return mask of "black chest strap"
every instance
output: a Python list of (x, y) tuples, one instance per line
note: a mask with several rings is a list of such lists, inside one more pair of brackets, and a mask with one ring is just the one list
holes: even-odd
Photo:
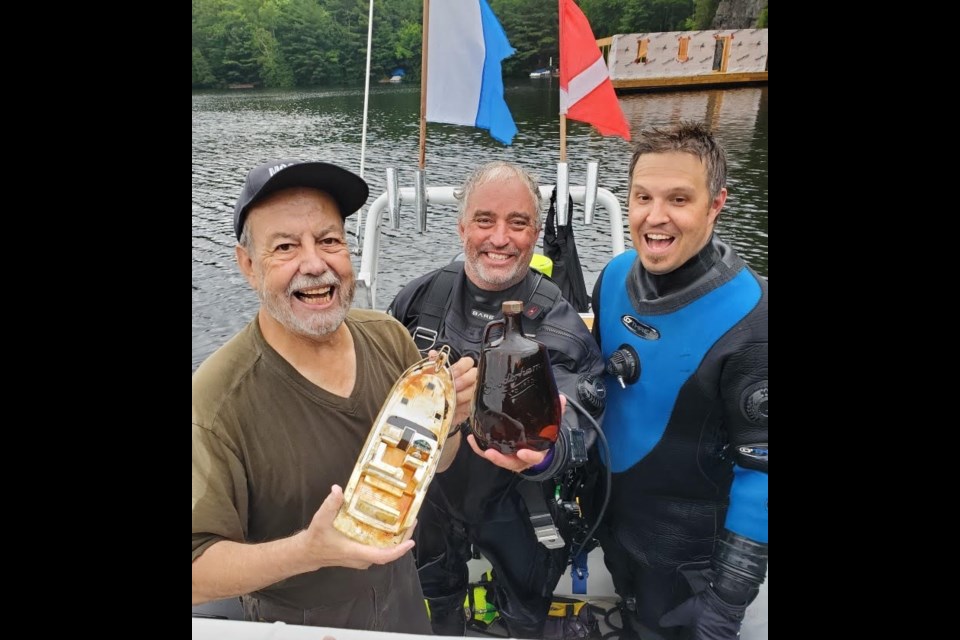
[(535, 277), (533, 292), (525, 304), (521, 323), (525, 334), (535, 336), (543, 319), (562, 296), (561, 290), (554, 282), (538, 272)]
[(463, 271), (464, 263), (458, 261), (450, 263), (442, 268), (433, 279), (428, 287), (419, 311), (418, 325), (411, 334), (421, 354), (425, 354), (434, 347), (444, 320), (452, 300), (452, 292), (456, 277)]
[[(441, 268), (428, 286), (419, 311), (418, 324), (411, 333), (420, 353), (425, 354), (435, 346), (453, 299), (453, 289), (456, 279), (463, 271), (464, 265), (463, 261), (454, 261)], [(522, 322), (523, 329), (526, 334), (535, 335), (543, 319), (561, 297), (562, 293), (559, 287), (541, 273), (536, 272), (533, 291), (525, 305)]]
[(543, 489), (540, 483), (521, 479), (516, 487), (522, 497), (527, 508), (529, 517), (535, 533), (537, 540), (547, 548), (552, 549), (563, 548), (565, 542), (554, 521), (543, 494)]
[[(424, 354), (434, 347), (439, 336), (453, 298), (453, 289), (456, 278), (464, 271), (463, 261), (454, 261), (441, 268), (428, 286), (419, 311), (418, 326), (411, 332), (417, 347)], [(551, 549), (564, 547), (564, 541), (554, 522), (539, 482), (521, 480), (517, 488), (524, 501), (538, 541)], [(532, 294), (526, 302), (521, 323), (526, 334), (535, 335), (543, 319), (562, 296), (562, 292), (555, 283), (538, 272), (535, 277)]]

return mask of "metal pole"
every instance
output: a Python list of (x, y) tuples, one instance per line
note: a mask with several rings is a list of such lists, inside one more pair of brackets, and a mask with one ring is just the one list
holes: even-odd
[(563, 113), (560, 116), (560, 162), (565, 164), (566, 160), (566, 117)]
[(428, 61), (429, 8), (429, 0), (424, 0), (423, 5), (422, 32), (422, 52), (421, 75), (420, 123), (419, 154), (419, 167), (421, 171), (425, 168), (426, 115), (427, 85)]
[[(367, 49), (366, 58), (366, 71), (363, 113), (360, 164), (359, 174), (361, 178), (364, 176), (365, 152), (367, 132), (368, 110), (370, 79), (371, 63), (372, 31), (374, 0), (370, 0), (369, 4)], [(361, 236), (362, 216), (362, 207), (357, 213), (356, 231), (358, 238)]]

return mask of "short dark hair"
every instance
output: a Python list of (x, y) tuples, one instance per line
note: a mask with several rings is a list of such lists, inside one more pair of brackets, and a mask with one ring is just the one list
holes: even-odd
[(665, 153), (675, 151), (691, 154), (699, 158), (706, 168), (707, 176), (707, 184), (711, 198), (716, 198), (726, 185), (727, 163), (725, 151), (703, 122), (693, 121), (682, 121), (678, 124), (668, 128), (647, 128), (640, 132), (629, 167), (628, 183), (632, 185), (632, 179), (635, 166), (641, 155), (653, 153)]

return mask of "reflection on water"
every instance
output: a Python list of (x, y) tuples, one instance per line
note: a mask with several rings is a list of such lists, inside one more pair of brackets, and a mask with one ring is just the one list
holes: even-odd
[[(289, 157), (332, 161), (359, 173), (363, 115), (362, 89), (326, 91), (256, 91), (196, 93), (192, 96), (193, 368), (251, 319), (259, 303), (235, 264), (232, 208), (249, 168), (270, 158)], [(619, 98), (634, 135), (644, 127), (670, 124), (684, 118), (707, 121), (728, 150), (728, 198), (717, 229), (760, 274), (767, 275), (767, 86), (745, 88), (628, 94)], [(507, 87), (506, 97), (519, 130), (511, 147), (501, 145), (480, 129), (429, 123), (427, 132), (426, 165), (428, 185), (458, 185), (475, 165), (493, 159), (515, 160), (539, 176), (543, 184), (554, 184), (559, 153), (558, 83), (554, 79), (525, 81)], [(419, 154), (419, 86), (383, 85), (371, 88), (364, 170), (371, 194), (367, 207), (385, 190), (385, 168), (397, 168), (401, 187), (412, 187)], [(405, 282), (441, 265), (460, 252), (452, 206), (431, 206), (426, 234), (418, 235), (412, 205), (401, 209), (402, 229), (383, 225), (381, 271), (378, 278), (377, 305), (383, 310)], [(600, 185), (618, 197), (626, 220), (626, 193), (631, 144), (619, 138), (598, 136), (588, 125), (568, 120), (567, 153), (571, 186), (585, 183), (587, 161), (600, 162)], [(584, 226), (581, 205), (574, 206), (575, 235), (588, 290), (592, 288), (601, 269), (610, 258), (609, 218), (599, 206), (592, 225)], [(354, 232), (356, 216), (347, 220), (348, 230)]]

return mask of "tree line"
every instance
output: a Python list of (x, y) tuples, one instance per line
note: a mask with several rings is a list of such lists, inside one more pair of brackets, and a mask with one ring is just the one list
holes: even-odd
[[(192, 38), (193, 88), (221, 88), (238, 84), (267, 88), (292, 88), (363, 84), (365, 74), (369, 0), (192, 0)], [(720, 0), (580, 0), (579, 5), (589, 20), (597, 38), (622, 33), (709, 29)], [(488, 0), (517, 53), (503, 61), (505, 77), (526, 76), (531, 70), (546, 66), (551, 58), (558, 63), (558, 0)], [(399, 67), (414, 81), (420, 81), (422, 0), (375, 0), (371, 57), (372, 81)], [(766, 9), (760, 19), (766, 23)]]

